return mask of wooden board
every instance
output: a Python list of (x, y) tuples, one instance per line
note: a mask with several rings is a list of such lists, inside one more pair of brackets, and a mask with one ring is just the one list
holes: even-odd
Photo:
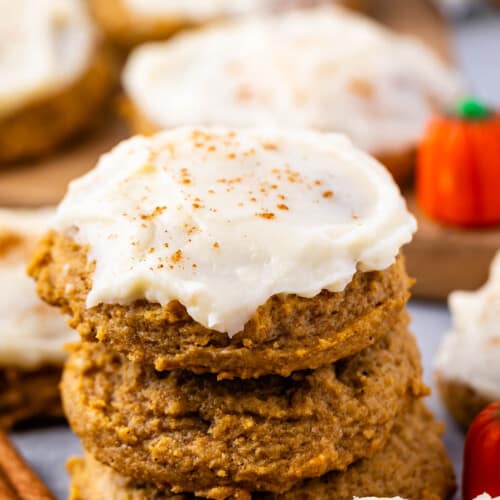
[[(409, 272), (418, 280), (413, 292), (418, 297), (444, 299), (450, 291), (457, 288), (468, 289), (475, 288), (485, 280), (489, 263), (496, 249), (500, 247), (500, 231), (463, 231), (444, 228), (426, 219), (416, 210), (420, 228), (414, 240), (406, 249)], [(61, 199), (69, 181), (93, 167), (100, 154), (108, 150), (127, 135), (126, 127), (117, 118), (112, 118), (98, 131), (80, 143), (55, 156), (49, 157), (40, 162), (20, 165), (2, 170), (0, 174), (0, 205), (15, 206), (35, 206), (56, 203)], [(421, 37), (445, 59), (452, 59), (446, 24), (428, 0), (369, 0), (374, 17), (394, 29)], [(410, 194), (410, 206), (416, 209)]]
[(4, 168), (0, 172), (0, 205), (9, 206), (39, 206), (58, 203), (64, 194), (69, 181), (81, 175), (93, 167), (101, 154), (107, 151), (127, 135), (127, 127), (115, 117), (110, 117), (99, 128), (79, 143), (68, 147), (63, 151), (35, 163), (26, 163)]
[(409, 194), (407, 198), (410, 209), (416, 215), (419, 228), (412, 242), (405, 249), (406, 260), (409, 274), (416, 278), (416, 283), (412, 291), (414, 296), (429, 299), (446, 299), (450, 292), (457, 289), (470, 290), (477, 288), (484, 283), (488, 276), (489, 267), (492, 259), (496, 252), (500, 247), (500, 229), (485, 229), (469, 230), (441, 226), (428, 219), (417, 207), (413, 195)]

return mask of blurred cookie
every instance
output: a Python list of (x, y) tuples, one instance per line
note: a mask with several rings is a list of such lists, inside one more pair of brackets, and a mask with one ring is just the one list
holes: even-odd
[(321, 4), (332, 3), (340, 3), (355, 8), (361, 8), (365, 0), (213, 0), (209, 2), (202, 0), (90, 0), (90, 4), (96, 20), (110, 39), (121, 46), (127, 47), (148, 41), (164, 39), (181, 30), (199, 27), (211, 23), (254, 14), (273, 13), (292, 8), (308, 7)]
[(0, 284), (3, 291), (0, 295), (0, 428), (8, 428), (18, 422), (33, 418), (41, 417), (62, 416), (58, 386), (63, 362), (65, 357), (62, 346), (68, 341), (74, 340), (75, 336), (59, 313), (45, 304), (37, 297), (33, 283), (26, 275), (26, 265), (38, 239), (45, 229), (52, 210), (0, 210)]
[(500, 399), (500, 257), (499, 252), (492, 263), (489, 280), (483, 287), (474, 292), (456, 291), (449, 296), (449, 304), (453, 323), (452, 330), (443, 340), (435, 362), (437, 383), (443, 401), (454, 418), (464, 427), (468, 427), (476, 415), (489, 404)]
[(133, 51), (124, 70), (122, 81), (127, 100), (123, 109), (135, 132), (145, 133), (186, 124), (221, 125), (232, 127), (274, 126), (299, 129), (306, 128), (345, 133), (358, 146), (381, 160), (401, 184), (408, 178), (413, 164), (413, 155), (427, 121), (431, 115), (452, 105), (462, 90), (456, 74), (418, 40), (394, 33), (370, 20), (341, 8), (320, 7), (290, 12), (279, 16), (265, 16), (237, 21), (185, 34), (166, 42), (146, 44)]
[(2, 54), (0, 61), (0, 163), (13, 162), (42, 155), (52, 150), (62, 143), (96, 122), (102, 107), (115, 84), (116, 76), (113, 59), (100, 40), (83, 0), (15, 0), (0, 0), (0, 50)]

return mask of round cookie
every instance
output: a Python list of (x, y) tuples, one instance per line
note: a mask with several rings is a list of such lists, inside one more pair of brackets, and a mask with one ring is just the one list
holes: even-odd
[[(116, 85), (117, 75), (114, 57), (95, 31), (83, 0), (41, 0), (34, 4), (26, 0), (15, 1), (1, 0), (4, 23), (8, 26), (0, 31), (7, 35), (0, 38), (0, 47), (5, 53), (0, 64), (0, 163), (11, 163), (39, 156), (51, 151), (64, 142), (97, 123), (102, 114), (102, 108)], [(16, 44), (10, 43), (13, 36), (20, 41)]]
[[(252, 500), (332, 500), (352, 500), (354, 496), (373, 495), (383, 497), (391, 497), (397, 495), (407, 499), (438, 500), (450, 497), (455, 488), (453, 470), (440, 439), (442, 428), (434, 419), (422, 403), (418, 403), (407, 415), (402, 416), (395, 425), (393, 432), (385, 447), (369, 459), (362, 460), (352, 465), (342, 473), (334, 472), (321, 477), (304, 481), (285, 494), (251, 494)], [(136, 482), (120, 475), (110, 468), (99, 463), (89, 453), (84, 458), (72, 459), (68, 465), (72, 480), (70, 500), (104, 500), (110, 498), (117, 500), (194, 500), (194, 496), (190, 494), (175, 494), (151, 485)]]
[(284, 492), (304, 478), (320, 476), (333, 469), (341, 470), (356, 460), (370, 456), (383, 447), (400, 415), (414, 399), (428, 393), (420, 380), (421, 370), (418, 350), (413, 336), (403, 327), (379, 340), (375, 345), (352, 357), (313, 371), (298, 372), (287, 378), (271, 376), (248, 380), (217, 381), (214, 375), (196, 375), (186, 371), (158, 372), (141, 363), (133, 363), (97, 344), (85, 343), (74, 347), (63, 376), (62, 391), (64, 408), (73, 429), (81, 439), (85, 448), (99, 460), (113, 467), (127, 477), (171, 486), (175, 491), (194, 491), (207, 496), (258, 490)]
[(29, 271), (38, 280), (38, 294), (73, 317), (71, 323), (87, 341), (98, 340), (140, 362), (154, 364), (157, 370), (185, 369), (199, 373), (212, 372), (223, 378), (249, 378), (272, 373), (286, 376), (296, 370), (316, 368), (355, 353), (406, 321), (404, 310), (410, 283), (399, 251), (410, 240), (416, 225), (396, 185), (383, 167), (340, 136), (309, 131), (202, 129), (187, 127), (125, 141), (102, 158), (95, 169), (73, 183), (56, 216), (51, 234), (41, 243)]
[(456, 291), (451, 294), (448, 301), (452, 319), (452, 330), (444, 337), (435, 360), (435, 371), (437, 384), (442, 401), (456, 420), (462, 427), (467, 428), (478, 413), (488, 405), (500, 398), (500, 365), (498, 361), (500, 354), (500, 346), (498, 334), (498, 325), (500, 321), (500, 251), (493, 260), (488, 281), (476, 291)]
[(331, 6), (291, 12), (279, 16), (245, 19), (182, 35), (168, 41), (143, 45), (132, 52), (123, 73), (122, 81), (126, 96), (124, 113), (137, 134), (193, 123), (208, 125), (220, 124), (230, 127), (271, 126), (291, 128), (306, 128), (345, 133), (359, 147), (376, 157), (387, 166), (396, 179), (402, 183), (410, 178), (415, 151), (429, 118), (435, 113), (454, 105), (462, 90), (457, 75), (419, 41), (392, 32), (363, 16)]
[(102, 304), (88, 310), (85, 301), (91, 286), (93, 265), (87, 262), (86, 251), (72, 240), (57, 234), (50, 234), (42, 243), (30, 269), (38, 281), (38, 292), (44, 300), (61, 308), (72, 316), (71, 325), (88, 341), (98, 340), (113, 349), (127, 354), (131, 360), (155, 365), (157, 370), (186, 369), (197, 373), (214, 372), (221, 378), (249, 378), (271, 373), (287, 376), (300, 369), (316, 368), (353, 354), (367, 347), (389, 331), (407, 323), (404, 307), (409, 296), (410, 281), (406, 273), (403, 257), (385, 271), (357, 272), (345, 291), (335, 293), (324, 291), (311, 299), (289, 294), (273, 296), (260, 306), (241, 332), (231, 337), (224, 333), (209, 329), (193, 320), (179, 302), (171, 302), (165, 307), (140, 301), (130, 306)]
[[(202, 1), (194, 2), (180, 2), (132, 0), (91, 0), (90, 3), (95, 19), (110, 39), (121, 46), (128, 47), (148, 41), (164, 39), (181, 30), (198, 27), (213, 22), (246, 15), (275, 12), (287, 8), (294, 8), (307, 7), (323, 3), (334, 2), (335, 0), (225, 0), (213, 1), (208, 4)], [(365, 0), (337, 0), (337, 3), (341, 3), (353, 8), (362, 8)]]

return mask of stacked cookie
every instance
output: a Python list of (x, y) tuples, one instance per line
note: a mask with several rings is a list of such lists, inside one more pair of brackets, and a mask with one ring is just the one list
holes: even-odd
[(418, 347), (409, 331), (406, 307), (409, 283), (399, 249), (410, 240), (416, 225), (387, 170), (341, 136), (304, 131), (201, 129), (189, 127), (127, 140), (102, 158), (95, 169), (73, 183), (59, 208), (52, 232), (44, 239), (30, 267), (41, 296), (70, 315), (84, 342), (74, 345), (61, 383), (65, 410), (87, 453), (71, 463), (74, 499), (90, 500), (106, 498), (347, 498), (371, 495), (444, 499), (454, 487), (451, 469), (439, 437), (440, 429), (420, 399), (428, 392), (422, 382)]

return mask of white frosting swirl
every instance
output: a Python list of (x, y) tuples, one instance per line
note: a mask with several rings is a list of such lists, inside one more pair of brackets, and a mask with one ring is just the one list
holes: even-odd
[(96, 262), (92, 288), (87, 299), (88, 308), (100, 303), (127, 303), (142, 298), (162, 304), (178, 299), (195, 320), (203, 325), (232, 335), (239, 331), (259, 306), (274, 294), (293, 293), (306, 297), (313, 297), (323, 289), (340, 292), (350, 282), (356, 270), (380, 270), (392, 265), (402, 245), (410, 241), (416, 225), (391, 177), (381, 165), (357, 149), (343, 136), (306, 131), (285, 133), (275, 130), (251, 130), (236, 132), (225, 129), (204, 129), (182, 128), (161, 133), (149, 138), (139, 136), (123, 142), (102, 158), (94, 170), (72, 183), (56, 214), (55, 227), (70, 234), (80, 243), (90, 245), (90, 258)]
[(431, 114), (454, 103), (461, 89), (456, 75), (446, 67), (420, 41), (392, 33), (371, 21), (340, 8), (324, 7), (288, 13), (280, 16), (251, 18), (180, 36), (168, 41), (143, 45), (133, 52), (124, 70), (123, 83), (126, 92), (141, 114), (160, 128), (196, 123), (234, 127), (265, 126), (318, 129), (324, 131), (344, 132), (360, 147), (374, 154), (400, 153), (415, 147)]
[(95, 42), (95, 34), (84, 0), (0, 0), (0, 116), (10, 114), (25, 105), (58, 92), (74, 82), (88, 67)]
[(486, 284), (475, 292), (456, 291), (449, 295), (449, 304), (453, 321), (452, 331), (445, 337), (436, 359), (436, 369), (448, 379), (454, 380), (467, 384), (484, 396), (497, 400), (500, 396), (500, 251), (492, 262), (490, 277)]
[(37, 241), (47, 228), (49, 217), (53, 215), (53, 209), (25, 210), (10, 210), (2, 209), (0, 213), (0, 287), (2, 291), (0, 295), (0, 366), (11, 366), (29, 369), (38, 367), (44, 364), (62, 364), (65, 355), (62, 347), (65, 343), (76, 340), (76, 334), (68, 327), (64, 318), (57, 309), (49, 307), (40, 300), (35, 291), (35, 283), (26, 274), (26, 268)]

